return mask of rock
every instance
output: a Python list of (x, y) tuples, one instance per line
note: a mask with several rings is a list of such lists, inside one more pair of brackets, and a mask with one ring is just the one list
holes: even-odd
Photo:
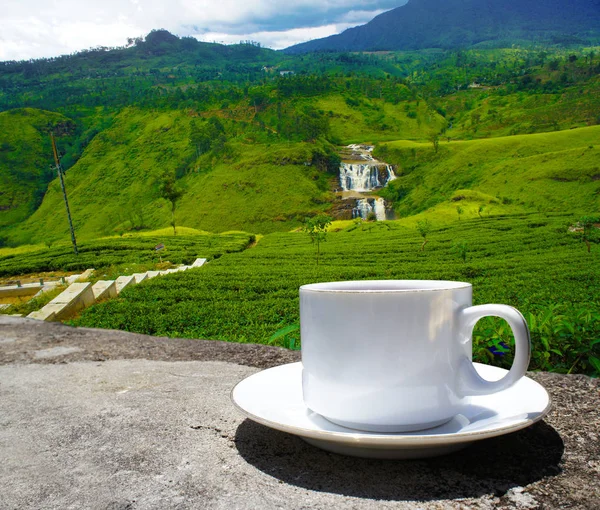
[(22, 318), (0, 317), (0, 462), (1, 509), (118, 508), (204, 508), (215, 509), (248, 508), (424, 509), (559, 508), (592, 509), (600, 499), (600, 412), (600, 382), (583, 376), (540, 373), (528, 374), (549, 389), (555, 405), (545, 421), (510, 435), (482, 441), (447, 457), (413, 461), (384, 461), (345, 457), (318, 450), (298, 438), (249, 421), (237, 413), (229, 399), (230, 389), (240, 380), (262, 368), (299, 360), (299, 353), (272, 347), (211, 341), (160, 338), (115, 331), (76, 328)]

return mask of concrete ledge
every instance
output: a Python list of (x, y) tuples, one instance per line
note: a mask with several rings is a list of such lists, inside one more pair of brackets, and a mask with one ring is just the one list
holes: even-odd
[(194, 262), (191, 267), (195, 268), (203, 266), (207, 261), (207, 259), (205, 258), (197, 258)]
[(135, 280), (135, 283), (138, 284), (148, 278), (148, 274), (146, 273), (137, 273), (133, 275), (133, 276)]
[(79, 281), (82, 276), (81, 274), (75, 274), (73, 275), (72, 275), (65, 277), (65, 280), (68, 285), (70, 285)]
[(95, 270), (91, 268), (86, 270), (81, 274), (78, 274), (72, 275), (66, 278), (66, 281), (70, 284), (78, 282), (82, 282), (86, 280), (91, 277), (94, 271)]
[(0, 298), (20, 297), (27, 296), (33, 296), (45, 287), (36, 282), (31, 284), (24, 284), (21, 286), (14, 285), (2, 287), (0, 287)]
[(150, 279), (154, 278), (160, 275), (162, 273), (159, 271), (149, 271), (145, 274), (147, 274), (147, 278)]
[(64, 316), (65, 312), (69, 305), (69, 303), (54, 303), (50, 302), (43, 307), (39, 310), (30, 313), (27, 317), (33, 319), (45, 321), (50, 321), (61, 320), (57, 317), (60, 317)]
[(199, 340), (157, 338), (116, 331), (72, 328), (61, 324), (0, 316), (0, 479), (2, 508), (15, 509), (111, 508), (116, 509), (275, 509), (410, 510), (571, 508), (581, 510), (596, 509), (600, 490), (600, 412), (600, 382), (583, 376), (534, 373), (528, 375), (547, 387), (555, 405), (545, 421), (515, 433), (482, 441), (456, 454), (432, 459), (409, 461), (382, 461), (345, 457), (318, 450), (296, 437), (261, 426), (240, 416), (229, 401), (230, 390), (237, 382), (260, 368), (297, 360), (300, 354), (273, 347)]
[(119, 276), (116, 280), (116, 288), (117, 294), (119, 294), (127, 287), (135, 285), (136, 283), (135, 277), (133, 275), (131, 276)]
[[(54, 321), (56, 317), (56, 310), (51, 309), (46, 307), (49, 305), (47, 305), (39, 310), (31, 312), (26, 316), (29, 318), (38, 320), (43, 321)], [(62, 310), (63, 306), (54, 305)]]
[[(57, 309), (55, 317), (56, 320), (63, 320), (73, 315), (79, 311), (92, 305), (95, 301), (92, 284), (88, 283), (75, 283), (69, 286), (66, 290), (50, 301), (49, 305), (62, 305), (59, 310)], [(42, 310), (46, 308), (45, 306)]]
[(42, 295), (44, 293), (52, 290), (59, 286), (63, 285), (61, 281), (47, 281), (49, 282), (45, 282), (39, 291), (39, 292), (32, 297), (38, 297)]
[(98, 301), (117, 297), (117, 292), (116, 281), (112, 280), (105, 281), (101, 280), (92, 285), (92, 291), (96, 302)]

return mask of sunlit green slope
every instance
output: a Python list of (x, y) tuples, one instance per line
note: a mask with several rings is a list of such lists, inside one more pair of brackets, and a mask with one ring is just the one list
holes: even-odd
[[(244, 229), (256, 232), (288, 229), (306, 215), (323, 209), (328, 197), (327, 186), (318, 170), (311, 164), (314, 152), (319, 150), (319, 144), (291, 143), (272, 144), (268, 148), (260, 143), (246, 143), (243, 133), (225, 133), (229, 138), (220, 154), (210, 153), (200, 155), (196, 144), (192, 142), (194, 126), (205, 126), (206, 120), (181, 111), (160, 111), (129, 108), (117, 116), (111, 127), (96, 136), (86, 149), (82, 157), (66, 174), (66, 183), (72, 216), (78, 237), (89, 238), (135, 230), (168, 226), (172, 219), (170, 202), (161, 197), (160, 184), (165, 173), (178, 175), (177, 184), (185, 192), (176, 207), (175, 218), (176, 224), (219, 232), (235, 229)], [(59, 182), (56, 178), (51, 184), (40, 208), (26, 221), (2, 232), (12, 244), (68, 239), (68, 226)]]
[(71, 126), (71, 121), (60, 114), (28, 108), (0, 112), (0, 227), (19, 222), (31, 214), (40, 203), (45, 191), (46, 185), (53, 177), (51, 144), (48, 133), (50, 128), (61, 124), (63, 129)]
[[(522, 210), (590, 212), (600, 211), (600, 125), (585, 128), (556, 132), (456, 142), (440, 141), (437, 152), (433, 144), (399, 141), (382, 144), (377, 151), (380, 158), (398, 165), (398, 179), (392, 182), (383, 195), (395, 201), (395, 208), (403, 216), (419, 213), (435, 207), (457, 217), (457, 208), (473, 200), (473, 196), (463, 190), (476, 190), (475, 203), (484, 206), (488, 215), (494, 208), (498, 212), (516, 212)], [(473, 215), (473, 205), (469, 203), (468, 215)]]

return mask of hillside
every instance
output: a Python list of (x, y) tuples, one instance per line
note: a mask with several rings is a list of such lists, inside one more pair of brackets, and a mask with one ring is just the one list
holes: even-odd
[[(311, 162), (316, 151), (324, 154), (322, 146), (302, 143), (287, 144), (269, 152), (263, 144), (244, 142), (243, 134), (236, 140), (231, 130), (226, 131), (233, 140), (225, 142), (225, 128), (219, 123), (177, 111), (151, 111), (132, 108), (123, 111), (115, 119), (112, 126), (96, 136), (77, 163), (66, 174), (66, 185), (75, 227), (82, 239), (154, 227), (168, 226), (171, 221), (170, 203), (161, 195), (160, 188), (166, 176), (175, 176), (178, 186), (185, 191), (176, 208), (176, 221), (180, 224), (218, 232), (245, 228), (251, 231), (266, 231), (289, 228), (310, 213), (321, 210), (327, 201), (327, 186), (320, 183), (318, 171), (304, 165)], [(68, 231), (59, 183), (56, 178), (50, 185), (41, 207), (25, 222), (3, 232), (11, 241), (18, 244), (44, 240), (49, 242), (66, 236)], [(222, 137), (223, 146), (199, 156), (198, 152), (202, 146), (202, 131), (217, 124), (224, 130), (206, 136)]]
[[(308, 216), (323, 212), (346, 218), (353, 206), (337, 196), (340, 147), (353, 143), (379, 144), (380, 160), (399, 165), (401, 178), (382, 194), (400, 215), (421, 214), (431, 207), (454, 218), (456, 208), (444, 206), (455, 192), (473, 191), (469, 199), (487, 203), (498, 194), (507, 202), (494, 205), (494, 214), (521, 211), (587, 210), (594, 205), (595, 187), (587, 184), (578, 187), (579, 201), (573, 202), (571, 175), (551, 182), (552, 197), (534, 204), (510, 181), (494, 180), (493, 193), (478, 186), (489, 172), (512, 172), (491, 140), (488, 160), (484, 149), (455, 181), (436, 176), (457, 170), (444, 164), (445, 158), (463, 171), (457, 149), (460, 144), (495, 138), (510, 151), (512, 142), (536, 148), (539, 138), (514, 136), (563, 131), (575, 152), (596, 143), (586, 135), (579, 140), (567, 134), (573, 129), (600, 124), (600, 47), (527, 49), (523, 48), (420, 51), (289, 56), (280, 62), (320, 71), (280, 74), (275, 65), (244, 76), (241, 62), (232, 63), (230, 79), (194, 79), (199, 70), (183, 57), (181, 67), (151, 68), (165, 59), (171, 63), (184, 41), (164, 32), (168, 47), (163, 54), (147, 55), (141, 51), (146, 41), (138, 41), (130, 48), (105, 50), (92, 58), (86, 71), (62, 72), (29, 78), (0, 69), (0, 86), (10, 80), (23, 81), (13, 92), (0, 91), (0, 102), (22, 107), (0, 113), (6, 123), (4, 144), (5, 170), (13, 173), (1, 190), (36, 189), (35, 200), (21, 209), (6, 209), (0, 227), (0, 244), (11, 246), (69, 239), (59, 183), (54, 179), (46, 193), (47, 182), (54, 177), (45, 118), (55, 114), (70, 127), (58, 140), (77, 236), (82, 239), (169, 227), (170, 223), (215, 232), (241, 229), (255, 234), (296, 229)], [(134, 54), (144, 66), (127, 66), (117, 73), (84, 78), (100, 56), (114, 55), (117, 63)], [(41, 119), (34, 138), (17, 122), (9, 123), (11, 118)], [(583, 177), (594, 176), (594, 152), (585, 151)], [(556, 164), (568, 169), (575, 155), (565, 150), (554, 159)], [(29, 108), (37, 104), (54, 105), (57, 114)], [(164, 186), (176, 190), (175, 214)], [(255, 46), (242, 45), (259, 57), (270, 54)], [(53, 62), (35, 62), (32, 69), (42, 66)], [(33, 158), (39, 148), (43, 162)], [(535, 168), (523, 168), (526, 178)], [(433, 179), (433, 185), (424, 188), (422, 183)], [(26, 63), (9, 63), (8, 69)], [(19, 162), (6, 159), (18, 154)], [(404, 153), (395, 153), (407, 144)]]
[[(88, 308), (73, 323), (79, 326), (121, 329), (160, 336), (203, 338), (255, 343), (276, 343), (286, 347), (299, 348), (298, 311), (298, 286), (311, 282), (371, 279), (443, 279), (473, 282), (475, 304), (499, 302), (515, 306), (524, 313), (531, 327), (532, 352), (531, 369), (600, 373), (600, 361), (590, 358), (600, 356), (600, 345), (596, 341), (600, 332), (598, 291), (600, 272), (597, 248), (590, 255), (578, 237), (568, 233), (566, 227), (572, 215), (535, 214), (496, 218), (480, 218), (458, 221), (431, 230), (427, 249), (419, 251), (422, 240), (417, 231), (400, 222), (351, 225), (340, 232), (328, 232), (318, 267), (315, 258), (315, 247), (305, 233), (275, 233), (266, 236), (253, 248), (224, 255), (201, 269), (157, 278), (126, 290), (122, 297)], [(511, 345), (512, 340), (505, 323), (490, 318), (479, 322), (474, 332), (475, 358), (480, 362), (510, 365), (513, 355), (495, 356), (490, 348), (500, 344)], [(458, 244), (465, 246), (464, 258), (457, 249)]]
[(409, 0), (407, 4), (379, 15), (365, 25), (349, 29), (340, 34), (295, 45), (283, 50), (290, 55), (320, 51), (362, 51), (407, 50), (430, 48), (463, 48), (481, 44), (491, 45), (495, 47), (509, 47), (516, 42), (529, 42), (549, 44), (578, 42), (584, 44), (600, 40), (600, 1), (593, 0), (502, 0)]
[(57, 113), (25, 108), (0, 113), (0, 227), (22, 221), (34, 212), (41, 202), (48, 184), (55, 176), (51, 145), (49, 135), (50, 129), (66, 133), (74, 128), (74, 122)]
[[(381, 194), (395, 203), (395, 208), (400, 217), (423, 213), (421, 217), (431, 217), (438, 221), (453, 221), (460, 217), (477, 217), (480, 212), (486, 215), (517, 213), (523, 211), (547, 211), (592, 214), (600, 210), (600, 126), (540, 134), (514, 136), (468, 141), (440, 142), (437, 152), (431, 144), (402, 141), (380, 144), (376, 156), (398, 165), (397, 179)], [(463, 211), (458, 214), (458, 206)]]
[(0, 110), (26, 106), (50, 110), (63, 109), (74, 110), (95, 107), (121, 107), (154, 100), (157, 95), (175, 85), (195, 86), (204, 82), (240, 82), (254, 81), (264, 76), (263, 67), (276, 65), (284, 57), (280, 53), (249, 43), (225, 46), (221, 44), (200, 42), (191, 37), (180, 38), (163, 29), (151, 31), (146, 37), (133, 39), (127, 47), (113, 48), (104, 47), (85, 50), (69, 55), (25, 61), (0, 62)]

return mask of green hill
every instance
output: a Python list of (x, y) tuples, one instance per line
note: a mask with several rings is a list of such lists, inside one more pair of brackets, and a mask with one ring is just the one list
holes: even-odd
[[(99, 50), (56, 59), (0, 64), (0, 108), (48, 104), (60, 114), (24, 108), (1, 112), (0, 162), (4, 161), (0, 205), (0, 240), (9, 246), (69, 239), (61, 193), (54, 177), (46, 128), (51, 116), (69, 127), (69, 134), (58, 139), (77, 236), (82, 239), (167, 227), (172, 223), (172, 203), (165, 198), (166, 184), (182, 194), (175, 204), (175, 224), (216, 232), (241, 229), (258, 234), (297, 228), (309, 214), (347, 210), (336, 198), (339, 146), (355, 143), (376, 144), (380, 160), (399, 165), (399, 179), (381, 193), (402, 216), (430, 212), (440, 218), (454, 217), (459, 201), (466, 217), (482, 206), (491, 214), (533, 211), (593, 211), (597, 209), (595, 124), (600, 124), (599, 48), (524, 48), (285, 56), (248, 44), (232, 48), (198, 44), (158, 30), (128, 48)], [(506, 158), (517, 146), (527, 153), (527, 157)], [(279, 75), (289, 65), (297, 71)], [(522, 135), (547, 132), (536, 138)], [(198, 63), (198, 56), (206, 51), (206, 58)]]
[[(379, 157), (398, 166), (397, 179), (381, 194), (395, 202), (395, 209), (401, 216), (412, 215), (436, 207), (441, 215), (440, 204), (445, 203), (444, 214), (457, 218), (457, 207), (468, 208), (467, 216), (472, 215), (475, 207), (484, 206), (488, 215), (493, 209), (497, 213), (516, 212), (520, 210), (594, 212), (600, 209), (600, 126), (555, 132), (456, 142), (440, 141), (437, 150), (433, 144), (400, 141), (381, 144), (376, 153)], [(465, 190), (477, 191), (479, 195), (468, 194)]]
[(57, 113), (24, 108), (0, 113), (0, 227), (17, 223), (25, 219), (32, 214), (41, 202), (48, 184), (55, 175), (49, 132), (51, 128), (64, 132), (73, 128), (73, 122)]
[[(243, 228), (249, 231), (266, 231), (288, 229), (298, 224), (306, 215), (323, 209), (328, 200), (328, 186), (321, 181), (322, 172), (311, 165), (316, 154), (325, 153), (322, 144), (292, 143), (269, 145), (254, 142), (247, 132), (239, 132), (237, 138), (230, 125), (214, 135), (232, 138), (221, 146), (199, 156), (203, 130), (212, 124), (203, 118), (189, 115), (181, 111), (157, 111), (129, 108), (119, 114), (111, 126), (95, 137), (79, 160), (66, 174), (65, 180), (75, 228), (80, 238), (91, 238), (134, 230), (168, 226), (171, 220), (170, 205), (159, 191), (165, 175), (175, 175), (179, 186), (185, 191), (176, 208), (176, 223), (217, 232)], [(59, 183), (56, 178), (51, 184), (40, 208), (23, 223), (5, 231), (12, 243), (20, 244), (43, 240), (50, 241), (67, 238), (68, 230)]]
[[(329, 210), (336, 199), (330, 191), (336, 184), (336, 165), (327, 172), (326, 161), (333, 148), (325, 141), (310, 142), (270, 140), (264, 130), (214, 115), (199, 118), (180, 111), (158, 111), (129, 108), (119, 114), (110, 127), (96, 136), (77, 163), (66, 173), (66, 184), (76, 231), (82, 239), (168, 226), (171, 221), (171, 205), (159, 191), (166, 176), (174, 176), (183, 195), (176, 205), (175, 224), (216, 232), (240, 229), (258, 233), (295, 229), (307, 215)], [(531, 211), (567, 211), (589, 213), (600, 210), (600, 126), (546, 133), (449, 142), (442, 138), (434, 141), (389, 141), (395, 131), (374, 129), (371, 115), (383, 115), (387, 122), (406, 127), (405, 136), (423, 140), (444, 119), (431, 110), (418, 110), (423, 119), (419, 127), (408, 115), (404, 104), (353, 108), (336, 96), (320, 97), (318, 105), (336, 110), (331, 119), (332, 136), (347, 142), (380, 141), (375, 156), (397, 166), (398, 179), (380, 192), (402, 217), (426, 212), (445, 221), (456, 218), (457, 207), (462, 207), (466, 217), (476, 216), (481, 205), (487, 215)], [(41, 205), (27, 220), (4, 229), (3, 234), (13, 245), (68, 239), (68, 229), (58, 179), (53, 180)], [(213, 147), (201, 149), (206, 134), (217, 125), (223, 131), (214, 133)]]

